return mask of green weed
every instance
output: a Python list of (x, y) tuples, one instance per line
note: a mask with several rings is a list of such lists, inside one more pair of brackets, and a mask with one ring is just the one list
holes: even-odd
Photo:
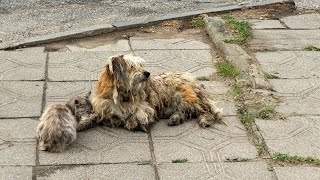
[(304, 49), (308, 51), (320, 51), (320, 48), (313, 45), (309, 45), (304, 48)]
[(224, 40), (225, 43), (238, 44), (240, 45), (245, 44), (251, 39), (253, 35), (251, 27), (249, 22), (247, 21), (237, 21), (234, 17), (228, 16), (224, 18), (224, 19), (226, 23), (227, 24), (235, 31), (236, 35), (236, 37), (231, 39), (228, 39)]

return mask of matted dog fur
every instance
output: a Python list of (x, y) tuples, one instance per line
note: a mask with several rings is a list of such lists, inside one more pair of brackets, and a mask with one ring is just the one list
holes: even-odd
[(188, 73), (166, 73), (158, 75), (152, 75), (143, 68), (144, 59), (130, 55), (122, 55), (114, 56), (109, 58), (102, 74), (97, 84), (95, 96), (93, 98), (93, 105), (95, 113), (99, 116), (99, 121), (113, 127), (123, 126), (130, 130), (139, 129), (145, 131), (148, 126), (160, 118), (169, 117), (168, 125), (178, 125), (188, 119), (195, 117), (201, 127), (205, 127), (209, 126), (214, 122), (224, 123), (220, 109), (216, 107), (214, 101), (209, 98), (209, 95), (201, 85)]

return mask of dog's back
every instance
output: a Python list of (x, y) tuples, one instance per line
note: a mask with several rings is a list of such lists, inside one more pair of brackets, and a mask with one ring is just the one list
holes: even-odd
[(71, 111), (67, 106), (67, 104), (59, 103), (61, 104), (53, 104), (48, 106), (40, 119), (40, 123), (38, 127), (39, 145), (39, 150), (47, 151), (52, 152), (60, 152), (64, 150), (66, 145), (72, 143), (76, 138), (76, 134), (77, 122), (75, 117)]

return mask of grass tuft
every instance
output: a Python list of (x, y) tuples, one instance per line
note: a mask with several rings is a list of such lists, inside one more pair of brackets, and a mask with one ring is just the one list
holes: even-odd
[(292, 156), (286, 154), (278, 153), (276, 154), (275, 155), (274, 160), (280, 162), (284, 162), (292, 164), (311, 164), (315, 165), (320, 166), (320, 159), (318, 159), (310, 157), (306, 157)]
[(279, 50), (275, 48), (274, 48), (265, 48), (260, 51), (265, 52), (274, 52)]
[(201, 18), (194, 18), (191, 23), (192, 23), (192, 26), (198, 28), (203, 27), (205, 24), (204, 20)]
[(210, 78), (206, 76), (200, 76), (196, 78), (197, 80), (202, 81), (210, 81)]
[(308, 51), (320, 51), (320, 48), (312, 45), (309, 45), (304, 48), (304, 49)]
[(245, 44), (251, 39), (253, 35), (251, 27), (249, 22), (247, 21), (237, 21), (234, 17), (230, 16), (228, 16), (224, 18), (224, 19), (226, 23), (227, 24), (235, 31), (236, 35), (236, 37), (231, 39), (228, 39), (224, 40), (225, 43), (238, 44), (240, 45)]
[(172, 163), (185, 163), (189, 160), (185, 158), (186, 159), (180, 159), (172, 160)]
[(235, 66), (230, 63), (226, 62), (220, 62), (216, 63), (216, 65), (218, 74), (224, 77), (229, 77), (234, 78), (240, 74), (240, 73), (239, 69), (235, 67)]
[(264, 77), (267, 79), (279, 79), (279, 77), (275, 75), (267, 73), (264, 73)]
[(265, 119), (272, 119), (276, 117), (277, 113), (274, 106), (266, 105), (261, 103), (257, 103), (255, 109), (256, 107), (256, 111), (255, 116), (256, 118)]

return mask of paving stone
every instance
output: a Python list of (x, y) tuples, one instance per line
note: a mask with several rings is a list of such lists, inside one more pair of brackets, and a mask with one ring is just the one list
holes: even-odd
[(189, 49), (193, 50), (210, 49), (209, 45), (199, 41), (187, 39), (180, 38), (174, 39), (150, 39), (140, 38), (132, 37), (134, 38), (130, 38), (130, 40), (131, 46), (133, 50), (145, 50), (164, 49), (168, 50), (173, 49)]
[(281, 79), (269, 80), (272, 84), (278, 95), (283, 97), (281, 102), (276, 108), (277, 112), (288, 114), (293, 113), (303, 115), (303, 114), (308, 115), (320, 115), (320, 108), (318, 105), (318, 98), (320, 94), (320, 88), (319, 90), (320, 83), (319, 79), (309, 78), (311, 79)]
[(47, 94), (46, 100), (49, 104), (55, 102), (64, 102), (70, 98), (79, 95), (85, 95), (88, 91), (92, 91), (91, 92), (90, 100), (95, 94), (95, 88), (97, 81), (84, 81), (80, 82), (48, 82), (47, 87), (47, 91), (46, 96)]
[(16, 166), (17, 167), (7, 166), (2, 166), (4, 167), (0, 167), (0, 179), (7, 180), (31, 180), (32, 178), (32, 167)]
[(43, 152), (43, 151), (39, 153), (39, 160), (41, 165), (50, 165), (73, 164), (80, 164), (115, 163), (138, 162), (143, 162), (150, 161), (151, 159), (147, 134), (142, 132), (135, 132), (122, 129), (124, 128), (118, 129), (114, 128), (114, 129), (97, 127), (77, 134), (77, 138), (75, 142), (68, 146), (66, 150), (62, 153), (53, 153)]
[(320, 46), (320, 29), (316, 30), (263, 30), (254, 30), (253, 33), (253, 38), (249, 43), (250, 48), (257, 50), (261, 50), (273, 48), (280, 50), (302, 50), (308, 45)]
[(55, 52), (49, 54), (49, 65), (48, 76), (49, 80), (54, 81), (66, 81), (87, 80), (98, 80), (107, 60), (111, 56), (121, 54), (127, 54), (130, 52), (61, 52)]
[(275, 75), (281, 78), (287, 79), (308, 78), (320, 77), (320, 52), (296, 51), (279, 51), (275, 52), (256, 53), (255, 55), (258, 61), (261, 65), (264, 71), (270, 74)]
[(38, 173), (37, 179), (42, 180), (50, 180), (81, 179), (108, 179), (127, 180), (131, 179), (142, 180), (151, 180), (155, 178), (154, 171), (153, 173), (153, 168), (149, 165), (124, 164), (109, 164), (107, 165), (89, 165), (69, 167), (55, 167), (39, 168)]
[(225, 101), (219, 100), (216, 104), (218, 108), (222, 108), (222, 112), (223, 116), (236, 116), (237, 114), (237, 109), (234, 102)]
[(4, 141), (0, 142), (0, 166), (3, 165), (35, 165), (36, 151), (36, 142), (23, 142), (23, 143)]
[(275, 167), (275, 171), (279, 180), (294, 180), (292, 179), (299, 180), (316, 180), (320, 179), (320, 168), (318, 167)]
[(305, 157), (312, 156), (310, 157), (320, 158), (320, 154), (319, 150), (320, 144), (319, 138), (320, 138), (319, 132), (320, 124), (320, 118), (316, 116), (296, 116), (292, 117), (289, 117), (288, 120), (280, 120), (276, 121), (266, 120), (255, 120), (265, 141), (269, 150), (274, 154), (279, 152), (291, 155), (295, 155)]
[(166, 72), (171, 71), (176, 71), (180, 72), (183, 71), (192, 73), (195, 76), (207, 76), (212, 74), (216, 71), (213, 67), (212, 60), (212, 56), (210, 50), (141, 50), (139, 51), (134, 51), (134, 55), (139, 56), (146, 60), (146, 69), (150, 70), (151, 72), (158, 73)]
[(93, 51), (108, 51), (106, 52), (113, 51), (119, 52), (122, 51), (129, 51), (131, 50), (129, 45), (129, 41), (127, 40), (120, 40), (112, 44), (111, 43), (99, 46), (93, 47), (94, 48), (89, 48), (73, 45), (66, 45), (67, 48), (72, 52), (76, 52)]
[(0, 84), (0, 113), (1, 111), (0, 117), (4, 118), (9, 117), (29, 117), (40, 116), (42, 99), (43, 89), (43, 82), (38, 82), (16, 81), (2, 81)]
[(309, 96), (316, 93), (317, 95), (319, 92), (317, 90), (320, 85), (320, 80), (315, 78), (310, 78), (308, 79), (274, 79), (270, 80), (276, 92), (281, 96), (293, 96), (297, 97), (302, 96), (304, 97)]
[(320, 14), (304, 14), (302, 15), (290, 16), (282, 18), (281, 19), (289, 28), (294, 29), (320, 29), (320, 23), (319, 18), (320, 20)]
[(250, 20), (250, 22), (252, 25), (252, 29), (285, 29), (285, 27), (281, 24), (279, 20)]
[(46, 55), (47, 54), (42, 52), (44, 51), (39, 51), (39, 49), (35, 49), (37, 50), (24, 51), (20, 52), (21, 51), (0, 51), (0, 65), (1, 63), (0, 72), (0, 80), (40, 80), (44, 79), (45, 73)]
[[(221, 95), (227, 94), (229, 90), (228, 86), (225, 83), (217, 81), (198, 81), (202, 84), (203, 84), (206, 90), (207, 91), (211, 94), (216, 95), (216, 94)], [(213, 98), (214, 100), (214, 95)]]
[(255, 147), (249, 143), (243, 126), (236, 117), (226, 117), (227, 126), (219, 124), (214, 124), (213, 127), (203, 129), (199, 127), (195, 120), (191, 122), (186, 122), (178, 126), (170, 127), (166, 125), (166, 120), (162, 120), (155, 125), (152, 130), (152, 134), (154, 145), (154, 150), (157, 162), (171, 162), (172, 160), (188, 158), (188, 162), (217, 162), (227, 160), (231, 158), (255, 158), (257, 154)]
[(0, 137), (2, 140), (9, 141), (36, 141), (36, 136), (37, 136), (36, 132), (36, 128), (39, 122), (35, 119), (29, 119), (25, 118), (27, 119), (1, 119), (0, 122)]
[(273, 173), (267, 170), (268, 167), (266, 163), (262, 162), (243, 162), (239, 163), (174, 163), (176, 164), (170, 163), (164, 163), (159, 166), (159, 175), (162, 180), (172, 180), (181, 179), (188, 180), (203, 179), (218, 180), (223, 179), (230, 180), (235, 179), (254, 180), (258, 179), (265, 180), (269, 180), (274, 179), (272, 174)]

